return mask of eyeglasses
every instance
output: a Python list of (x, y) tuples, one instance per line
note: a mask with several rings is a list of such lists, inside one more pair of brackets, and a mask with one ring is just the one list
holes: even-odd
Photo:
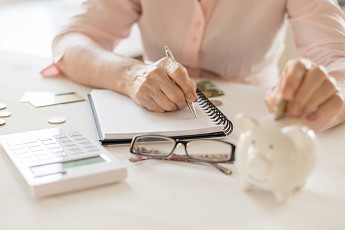
[[(219, 163), (233, 163), (235, 159), (235, 146), (231, 143), (220, 140), (206, 139), (200, 139), (188, 141), (185, 141), (164, 136), (156, 135), (140, 135), (134, 137), (131, 143), (130, 152), (140, 156), (135, 159), (132, 158), (131, 161), (140, 161), (149, 159), (172, 160), (177, 161), (198, 162), (209, 163), (228, 175), (232, 173), (224, 167), (217, 164)], [(173, 153), (180, 143), (185, 146), (185, 155), (179, 155)]]

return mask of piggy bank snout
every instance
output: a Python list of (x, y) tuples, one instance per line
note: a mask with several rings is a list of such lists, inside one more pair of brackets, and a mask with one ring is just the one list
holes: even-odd
[(267, 159), (263, 156), (259, 154), (255, 153), (257, 154), (253, 153), (255, 154), (251, 154), (248, 160), (248, 168), (252, 175), (253, 176), (254, 176), (261, 179), (266, 178), (269, 172), (269, 163)]

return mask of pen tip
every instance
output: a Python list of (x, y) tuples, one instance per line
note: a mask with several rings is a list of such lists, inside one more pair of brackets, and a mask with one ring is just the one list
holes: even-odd
[(165, 51), (168, 51), (169, 50), (168, 46), (164, 46)]

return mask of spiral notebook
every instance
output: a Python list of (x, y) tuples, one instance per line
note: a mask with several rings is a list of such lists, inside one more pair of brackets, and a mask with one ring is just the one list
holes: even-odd
[(197, 93), (199, 101), (194, 104), (198, 118), (196, 120), (187, 108), (172, 112), (158, 113), (150, 111), (138, 105), (128, 97), (109, 90), (96, 89), (91, 91), (88, 97), (99, 138), (102, 144), (116, 144), (129, 143), (135, 135), (144, 134), (150, 134), (163, 135), (183, 139), (220, 137), (228, 135), (232, 132), (233, 128), (232, 122), (198, 90)]

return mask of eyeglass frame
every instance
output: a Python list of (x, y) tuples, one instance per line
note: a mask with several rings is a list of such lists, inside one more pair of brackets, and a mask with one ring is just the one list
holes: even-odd
[[(184, 145), (185, 153), (186, 156), (190, 159), (196, 162), (215, 163), (221, 163), (234, 162), (235, 160), (235, 154), (236, 146), (230, 142), (225, 141), (221, 140), (211, 139), (202, 139), (182, 140), (178, 138), (177, 138), (161, 135), (142, 134), (144, 135), (137, 135), (133, 137), (130, 146), (130, 151), (132, 154), (154, 158), (156, 157), (159, 158), (165, 157), (168, 158), (172, 155), (179, 144), (180, 144)], [(201, 140), (216, 141), (230, 145), (232, 150), (230, 159), (225, 161), (208, 161), (206, 160), (193, 158), (189, 156), (187, 149), (187, 144), (190, 142), (196, 141), (200, 141)], [(142, 137), (147, 137), (157, 137), (168, 138), (172, 140), (174, 140), (175, 144), (170, 153), (165, 155), (154, 155), (138, 153), (133, 151), (135, 141), (139, 138)]]

